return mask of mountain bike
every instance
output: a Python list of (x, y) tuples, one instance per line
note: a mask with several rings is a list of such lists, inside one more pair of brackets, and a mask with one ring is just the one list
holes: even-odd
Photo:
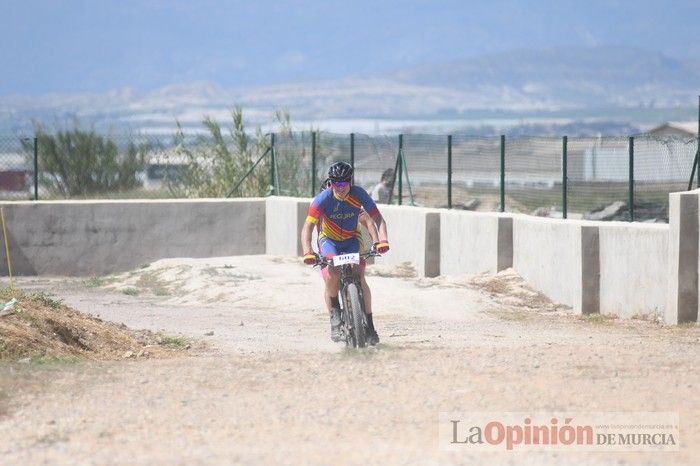
[(341, 306), (341, 326), (342, 338), (348, 346), (355, 348), (363, 348), (367, 346), (367, 326), (362, 289), (359, 277), (353, 270), (359, 266), (361, 258), (367, 258), (381, 255), (373, 249), (363, 254), (355, 253), (337, 255), (331, 258), (319, 256), (316, 265), (323, 267), (328, 266), (340, 267), (340, 288), (339, 299)]

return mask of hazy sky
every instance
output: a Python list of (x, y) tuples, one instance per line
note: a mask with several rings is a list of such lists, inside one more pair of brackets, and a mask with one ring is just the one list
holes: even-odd
[(204, 0), (177, 1), (141, 0), (0, 0), (0, 95), (101, 91), (129, 86), (148, 90), (169, 84), (207, 81), (231, 88), (308, 79), (336, 77), (387, 71), (423, 62), (436, 62), (522, 48), (538, 49), (555, 46), (625, 45), (660, 51), (675, 57), (700, 56), (700, 44), (695, 33), (700, 17), (700, 0), (595, 0), (579, 1), (451, 0), (417, 1), (346, 0), (228, 1)]

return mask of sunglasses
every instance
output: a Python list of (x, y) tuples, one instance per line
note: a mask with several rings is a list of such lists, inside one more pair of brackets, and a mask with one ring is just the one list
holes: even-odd
[(340, 181), (338, 182), (333, 182), (331, 183), (333, 187), (340, 188), (344, 188), (350, 185), (350, 182), (348, 181)]

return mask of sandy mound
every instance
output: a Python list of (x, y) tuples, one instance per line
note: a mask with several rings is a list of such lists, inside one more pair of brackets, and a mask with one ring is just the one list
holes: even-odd
[(66, 306), (59, 300), (44, 294), (29, 294), (16, 290), (13, 295), (8, 288), (0, 288), (0, 300), (5, 304), (14, 297), (18, 301), (9, 310), (0, 314), (0, 360), (18, 360), (39, 362), (83, 359), (94, 360), (109, 360), (141, 357), (160, 357), (169, 355), (189, 345), (185, 338), (173, 337), (166, 337), (147, 331), (133, 331), (122, 325), (114, 324), (79, 312)]
[[(290, 276), (298, 275), (303, 282), (314, 283), (316, 279), (307, 280), (306, 275), (318, 275), (318, 269), (298, 269), (301, 262), (298, 258), (275, 256), (265, 257), (257, 256), (239, 256), (200, 259), (190, 258), (176, 258), (162, 259), (132, 271), (99, 279), (99, 286), (105, 289), (119, 292), (130, 295), (152, 295), (165, 297), (164, 304), (178, 306), (212, 304), (226, 302), (234, 302), (256, 296), (267, 291), (254, 287), (257, 283), (269, 286), (285, 286)], [(411, 278), (416, 276), (415, 266), (407, 262), (397, 265), (378, 264), (368, 265), (366, 272), (367, 276)]]
[[(163, 303), (175, 306), (201, 305), (240, 301), (250, 299), (259, 301), (264, 294), (269, 302), (273, 299), (267, 289), (289, 285), (289, 277), (300, 272), (290, 266), (299, 266), (299, 258), (276, 256), (262, 258), (258, 256), (239, 256), (201, 259), (189, 258), (178, 258), (162, 259), (132, 271), (99, 279), (101, 288), (131, 295), (152, 295), (164, 297)], [(566, 312), (569, 307), (552, 301), (540, 292), (534, 290), (511, 268), (495, 274), (460, 275), (440, 276), (432, 278), (418, 277), (413, 263), (387, 264), (378, 261), (366, 267), (366, 275), (372, 277), (408, 279), (419, 288), (470, 288), (485, 291), (498, 304), (505, 307), (542, 312)], [(317, 269), (305, 269), (303, 273), (318, 274)], [(313, 279), (309, 280), (302, 274), (299, 281), (313, 283)]]
[(409, 278), (416, 277), (417, 275), (415, 267), (411, 262), (405, 262), (395, 265), (384, 264), (380, 262), (368, 265), (365, 272), (367, 276), (391, 277), (398, 278)]
[(568, 306), (554, 302), (548, 298), (542, 293), (533, 289), (526, 283), (524, 279), (517, 274), (514, 269), (510, 268), (493, 275), (486, 273), (472, 276), (469, 282), (472, 285), (487, 292), (495, 301), (503, 305), (542, 312), (564, 312), (570, 309)]
[(177, 258), (159, 260), (140, 269), (105, 278), (104, 288), (132, 295), (149, 294), (166, 297), (165, 304), (182, 305), (216, 303), (239, 298), (237, 289), (238, 285), (262, 279), (262, 271), (255, 267), (254, 263), (233, 265), (233, 261), (228, 257), (203, 259)]

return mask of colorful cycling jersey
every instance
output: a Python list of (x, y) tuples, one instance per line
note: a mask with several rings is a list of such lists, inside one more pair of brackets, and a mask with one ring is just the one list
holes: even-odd
[(310, 223), (316, 224), (320, 221), (319, 238), (326, 237), (334, 241), (343, 241), (359, 235), (360, 230), (358, 222), (359, 214), (362, 207), (372, 218), (379, 214), (378, 208), (367, 192), (363, 188), (356, 186), (351, 186), (349, 193), (344, 199), (337, 198), (332, 189), (327, 189), (318, 194), (312, 202), (309, 208), (307, 219)]

